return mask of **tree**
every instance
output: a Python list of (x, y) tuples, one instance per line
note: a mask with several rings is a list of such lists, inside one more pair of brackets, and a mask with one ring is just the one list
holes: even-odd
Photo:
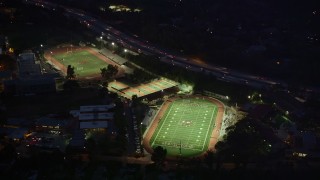
[(118, 66), (114, 65), (110, 65), (110, 63), (107, 68), (107, 69), (109, 72), (112, 79), (118, 72)]
[(6, 52), (7, 51), (7, 47), (5, 43), (4, 43), (2, 47), (3, 52)]
[(135, 107), (137, 103), (139, 100), (138, 101), (138, 97), (135, 93), (133, 96), (132, 94), (132, 102), (134, 107)]
[(105, 82), (102, 83), (103, 87), (107, 88), (109, 84), (106, 80)]
[(1, 145), (0, 154), (0, 163), (6, 163), (10, 162), (15, 159), (17, 155), (16, 153), (16, 149), (14, 143), (13, 145), (13, 141), (9, 140), (10, 141), (2, 141), (0, 145)]
[(228, 133), (224, 140), (217, 143), (215, 147), (217, 151), (217, 155), (225, 160), (232, 160), (238, 165), (243, 164), (244, 166), (250, 161), (255, 161), (260, 160), (265, 157), (269, 154), (271, 150), (271, 146), (262, 136), (259, 131), (257, 131), (252, 122), (247, 119), (243, 119), (245, 120), (240, 121), (231, 127), (227, 128)]
[(12, 58), (12, 57), (8, 55), (3, 54), (1, 55), (0, 56), (0, 71), (6, 71), (8, 70), (13, 71), (17, 69), (17, 64), (16, 60)]
[(107, 97), (107, 96), (109, 92), (107, 87), (109, 87), (104, 85), (100, 88), (99, 89), (99, 96), (103, 98), (106, 97)]
[(99, 69), (101, 70), (101, 75), (103, 79), (103, 80), (108, 81), (112, 80), (114, 77), (118, 72), (118, 66), (114, 65), (110, 65), (110, 64), (106, 67), (108, 68), (103, 68)]
[(7, 123), (7, 111), (5, 106), (0, 104), (0, 126), (1, 126)]
[(78, 82), (79, 81), (73, 80), (67, 80), (63, 85), (63, 89), (66, 90), (71, 90), (79, 88), (80, 86)]
[(95, 140), (91, 137), (87, 139), (86, 146), (89, 152), (92, 153), (93, 153), (94, 149), (95, 151), (96, 144)]
[(68, 65), (67, 70), (67, 74), (66, 78), (70, 80), (70, 79), (74, 79), (75, 78), (75, 74), (74, 67), (73, 67), (70, 65)]
[(157, 146), (157, 147), (153, 149), (153, 154), (152, 152), (151, 160), (155, 162), (156, 166), (160, 168), (163, 166), (164, 162), (165, 159), (167, 154), (167, 150), (160, 146)]
[(204, 157), (204, 161), (208, 166), (211, 170), (212, 168), (212, 166), (215, 159), (215, 154), (212, 150), (208, 150), (205, 155)]
[(105, 68), (100, 68), (101, 73), (100, 73), (103, 80), (106, 80), (107, 79), (109, 75), (107, 69), (108, 68), (103, 67)]

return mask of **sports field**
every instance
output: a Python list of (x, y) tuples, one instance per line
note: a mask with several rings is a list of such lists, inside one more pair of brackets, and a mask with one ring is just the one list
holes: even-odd
[(176, 156), (180, 155), (184, 157), (191, 157), (195, 156), (200, 155), (208, 150), (209, 144), (212, 137), (213, 139), (213, 131), (215, 127), (217, 115), (221, 110), (218, 106), (207, 98), (197, 97), (192, 97), (188, 98), (179, 98), (172, 100), (159, 119), (159, 120), (150, 140), (148, 141), (151, 147), (161, 146), (167, 149), (168, 156)]
[(139, 84), (138, 86), (134, 86), (134, 87), (124, 83), (125, 82), (116, 81), (110, 82), (108, 86), (109, 90), (114, 92), (119, 93), (119, 95), (123, 96), (129, 99), (131, 99), (133, 95), (137, 95), (137, 97), (141, 97), (157, 92), (174, 87), (178, 85), (179, 84), (175, 82), (165, 78), (161, 78), (145, 83)]
[(100, 68), (107, 67), (108, 65), (107, 63), (91, 53), (89, 51), (85, 50), (75, 50), (75, 51), (56, 54), (53, 54), (52, 57), (57, 60), (66, 67), (69, 65), (73, 66), (75, 71), (76, 76), (81, 78), (82, 77), (86, 77), (99, 74), (100, 72)]

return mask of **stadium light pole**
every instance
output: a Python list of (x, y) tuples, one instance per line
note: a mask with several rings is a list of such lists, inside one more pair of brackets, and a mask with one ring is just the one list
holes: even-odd
[(143, 122), (141, 122), (140, 125), (140, 144), (141, 154), (144, 155), (144, 152), (142, 144), (143, 139), (143, 135), (142, 128)]
[(40, 44), (40, 57), (42, 60), (44, 52), (43, 51), (43, 44)]
[(114, 52), (114, 48), (115, 44), (116, 43), (112, 42), (112, 49)]
[(126, 60), (127, 49), (124, 49), (125, 58)]
[(102, 50), (102, 46), (103, 38), (104, 37), (100, 36), (100, 47)]
[(143, 122), (141, 122), (140, 125), (140, 136), (142, 140), (143, 133), (142, 132), (142, 128)]

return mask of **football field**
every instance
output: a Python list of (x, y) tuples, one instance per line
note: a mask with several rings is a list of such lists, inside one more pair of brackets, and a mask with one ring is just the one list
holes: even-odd
[(167, 156), (176, 156), (180, 155), (184, 157), (191, 157), (199, 155), (208, 150), (209, 143), (212, 136), (218, 111), (217, 105), (211, 101), (205, 98), (195, 97), (190, 98), (174, 99), (165, 111), (163, 115), (160, 119), (156, 128), (150, 140), (150, 146), (153, 148), (157, 146), (161, 146), (167, 149)]

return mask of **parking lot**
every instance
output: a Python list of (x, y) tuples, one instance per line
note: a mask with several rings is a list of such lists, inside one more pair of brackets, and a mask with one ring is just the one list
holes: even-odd
[(31, 134), (31, 135), (25, 139), (21, 141), (20, 145), (16, 148), (18, 155), (23, 156), (28, 156), (28, 155), (32, 149), (33, 148), (38, 148), (44, 150), (53, 151), (58, 150), (62, 152), (65, 152), (66, 147), (71, 139), (69, 135), (62, 135), (58, 133), (42, 133), (34, 132), (29, 134)]

